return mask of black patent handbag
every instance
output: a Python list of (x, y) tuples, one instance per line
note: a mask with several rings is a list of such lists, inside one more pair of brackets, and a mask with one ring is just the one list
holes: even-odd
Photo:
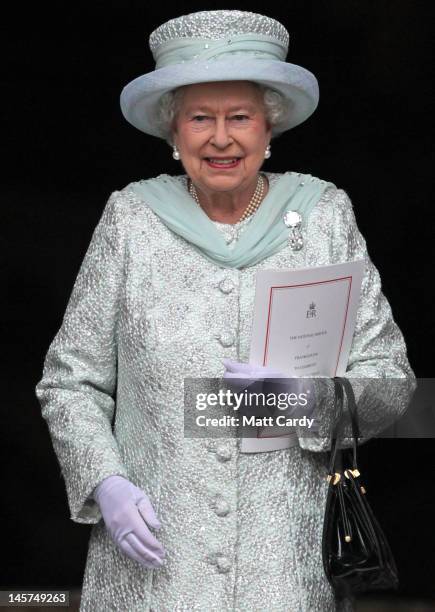
[[(351, 384), (347, 378), (336, 377), (334, 380), (336, 405), (339, 415), (333, 427), (329, 454), (328, 487), (323, 529), (322, 554), (324, 569), (329, 582), (339, 596), (349, 596), (371, 590), (397, 589), (399, 583), (397, 568), (388, 542), (368, 502), (366, 490), (361, 481), (357, 458), (358, 441), (360, 436), (355, 398)], [(352, 449), (338, 449), (345, 422), (344, 401), (345, 397), (352, 428)]]

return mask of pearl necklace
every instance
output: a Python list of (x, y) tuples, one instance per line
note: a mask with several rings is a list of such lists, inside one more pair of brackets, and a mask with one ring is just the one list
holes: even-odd
[[(260, 205), (263, 199), (263, 197), (265, 182), (263, 177), (261, 173), (259, 173), (256, 188), (247, 207), (240, 218), (237, 222), (241, 222), (256, 212)], [(189, 192), (199, 206), (201, 206), (197, 192), (193, 182), (189, 179), (190, 182), (189, 187)]]

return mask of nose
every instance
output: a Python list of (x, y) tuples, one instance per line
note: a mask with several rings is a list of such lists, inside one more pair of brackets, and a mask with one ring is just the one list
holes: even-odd
[(214, 131), (209, 141), (218, 148), (222, 148), (223, 149), (233, 142), (233, 140), (229, 132), (229, 127), (227, 124), (225, 117), (216, 117), (214, 127)]

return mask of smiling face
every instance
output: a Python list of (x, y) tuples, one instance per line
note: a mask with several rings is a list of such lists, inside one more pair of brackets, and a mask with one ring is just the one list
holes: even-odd
[[(261, 92), (249, 81), (231, 81), (203, 83), (185, 86), (177, 115), (174, 120), (172, 137), (180, 153), (180, 159), (186, 172), (195, 185), (207, 193), (217, 192), (242, 191), (257, 181), (258, 172), (264, 161), (264, 152), (271, 139), (271, 127), (267, 122)], [(237, 162), (224, 167), (208, 161), (209, 159), (232, 160), (239, 158)]]

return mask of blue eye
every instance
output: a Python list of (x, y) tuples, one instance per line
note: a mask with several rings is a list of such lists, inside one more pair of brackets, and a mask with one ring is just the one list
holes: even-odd
[[(198, 120), (205, 119), (208, 117), (204, 115), (197, 115), (193, 117), (194, 120)], [(201, 122), (200, 120), (199, 122)]]

